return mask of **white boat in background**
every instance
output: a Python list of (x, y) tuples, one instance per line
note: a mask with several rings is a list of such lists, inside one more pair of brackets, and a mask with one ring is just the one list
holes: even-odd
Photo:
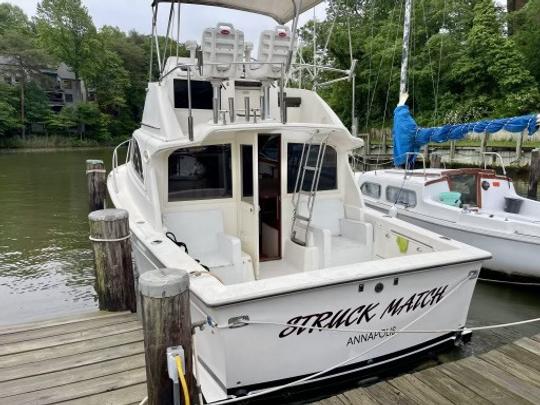
[(491, 252), (493, 258), (483, 263), (486, 269), (513, 275), (529, 277), (540, 277), (540, 202), (522, 197), (516, 193), (511, 179), (504, 175), (497, 175), (493, 170), (469, 168), (465, 169), (420, 169), (414, 170), (392, 169), (371, 171), (357, 174), (357, 179), (367, 205), (383, 212), (396, 211), (399, 218), (432, 231)]
[[(482, 260), (490, 258), (487, 252), (432, 233), (366, 207), (348, 160), (350, 151), (361, 145), (316, 92), (284, 86), (292, 70), (303, 66), (291, 65), (295, 31), (282, 24), (261, 33), (257, 59), (252, 61), (241, 29), (222, 22), (202, 31), (201, 46), (190, 43), (191, 57), (158, 57), (163, 64), (158, 81), (149, 83), (142, 123), (128, 143), (127, 161), (119, 166), (116, 148), (107, 187), (114, 206), (128, 210), (138, 274), (158, 268), (177, 268), (189, 271), (193, 322), (207, 321), (208, 327), (196, 331), (194, 363), (204, 399), (209, 403), (250, 395), (296, 381), (287, 388), (359, 374), (374, 375), (377, 371), (453, 342), (463, 336), (468, 310)], [(292, 19), (294, 28), (300, 12), (318, 1), (212, 1), (190, 1), (270, 15), (281, 24)], [(418, 333), (396, 333), (413, 329)]]

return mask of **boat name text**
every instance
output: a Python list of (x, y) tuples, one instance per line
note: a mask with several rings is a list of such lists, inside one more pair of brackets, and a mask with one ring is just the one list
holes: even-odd
[(348, 327), (352, 325), (358, 325), (362, 323), (368, 323), (375, 318), (382, 319), (396, 316), (402, 313), (408, 313), (434, 305), (441, 301), (449, 285), (445, 285), (413, 294), (408, 297), (393, 298), (383, 309), (379, 302), (367, 304), (363, 304), (357, 307), (346, 308), (335, 311), (328, 311), (305, 315), (298, 315), (288, 320), (287, 324), (292, 325), (283, 329), (279, 334), (279, 338), (284, 338), (293, 335), (300, 335), (304, 333), (311, 334), (316, 330), (321, 331), (324, 329), (336, 329), (343, 326)]

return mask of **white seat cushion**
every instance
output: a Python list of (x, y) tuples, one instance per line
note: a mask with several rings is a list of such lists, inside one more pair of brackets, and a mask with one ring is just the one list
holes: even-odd
[(319, 266), (322, 268), (355, 263), (370, 260), (372, 256), (373, 240), (373, 228), (371, 224), (355, 220), (351, 220), (344, 217), (344, 207), (342, 202), (338, 199), (321, 199), (316, 201), (313, 210), (313, 214), (310, 231), (310, 243), (318, 248), (319, 252)]
[(223, 231), (223, 216), (221, 210), (203, 210), (199, 211), (183, 211), (165, 214), (165, 223), (168, 231), (171, 231), (176, 237), (177, 241), (186, 243), (189, 255), (211, 269), (213, 268), (240, 264), (242, 261), (241, 242), (237, 237), (225, 234)]

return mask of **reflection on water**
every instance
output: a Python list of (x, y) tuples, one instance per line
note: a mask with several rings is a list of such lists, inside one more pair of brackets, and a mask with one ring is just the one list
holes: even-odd
[[(0, 270), (0, 324), (21, 322), (97, 308), (93, 286), (93, 270), (92, 255), (88, 238), (86, 179), (84, 171), (86, 159), (103, 159), (110, 169), (111, 149), (90, 149), (26, 152), (0, 152)], [(520, 320), (540, 316), (540, 295), (537, 290), (480, 282), (477, 286), (470, 310), (468, 323), (472, 326)], [(520, 336), (540, 333), (540, 323), (475, 334), (471, 345), (448, 355), (453, 356), (483, 351)], [(516, 179), (515, 186), (520, 194), (526, 195), (527, 181)]]
[(0, 274), (0, 324), (19, 322), (95, 308), (96, 304), (93, 286), (93, 265), (88, 236), (85, 160), (91, 158), (104, 159), (109, 166), (111, 151), (107, 149), (90, 149), (86, 150), (71, 150), (16, 152), (0, 152)]

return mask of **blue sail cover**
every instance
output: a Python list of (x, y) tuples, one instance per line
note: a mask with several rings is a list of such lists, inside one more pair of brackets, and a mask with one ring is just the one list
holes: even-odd
[(532, 114), (523, 116), (500, 119), (486, 120), (476, 122), (460, 124), (451, 124), (430, 128), (419, 128), (409, 111), (409, 107), (405, 105), (400, 105), (394, 111), (394, 120), (392, 133), (394, 147), (393, 151), (394, 165), (402, 165), (406, 163), (406, 152), (419, 152), (421, 146), (431, 142), (440, 143), (464, 138), (469, 132), (490, 134), (503, 130), (515, 133), (520, 133), (527, 129), (529, 136), (535, 133), (538, 129), (537, 116)]

